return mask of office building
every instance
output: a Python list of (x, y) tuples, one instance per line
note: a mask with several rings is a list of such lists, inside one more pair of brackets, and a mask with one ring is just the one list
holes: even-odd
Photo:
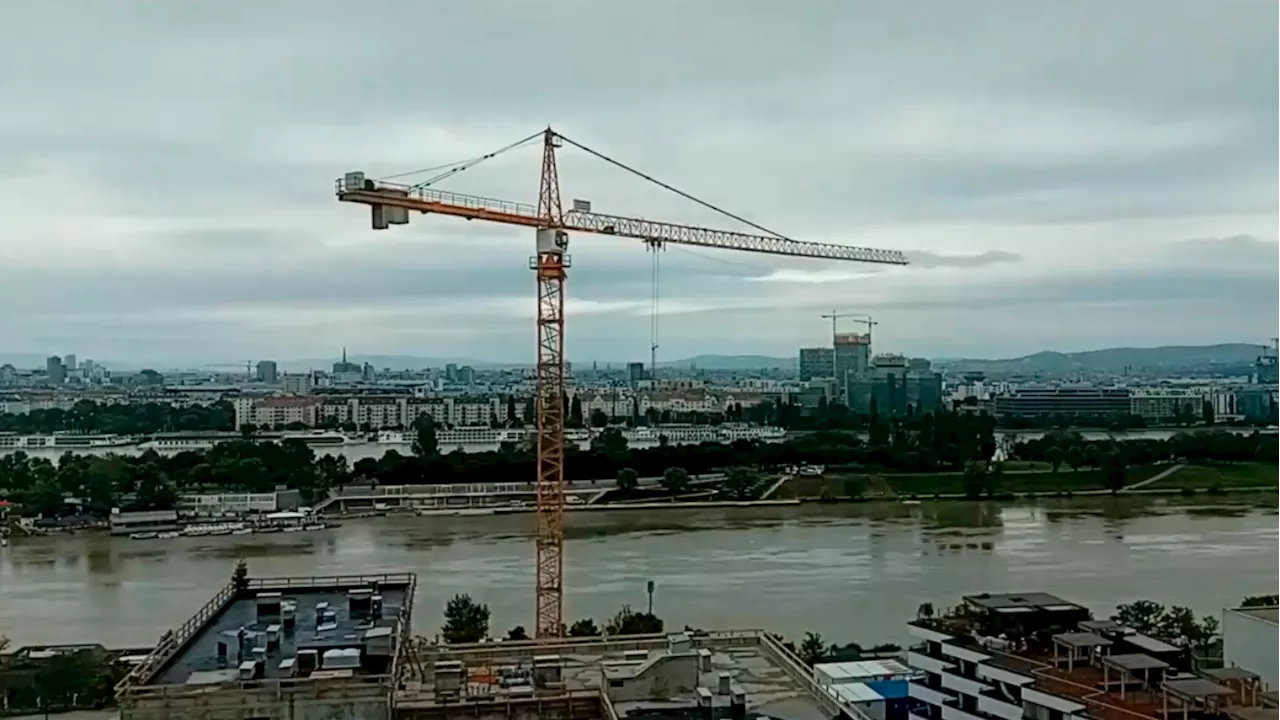
[(847, 333), (835, 333), (833, 337), (833, 375), (842, 386), (850, 376), (856, 377), (866, 373), (870, 369), (871, 345), (871, 334)]
[(630, 384), (634, 387), (644, 380), (646, 375), (644, 363), (640, 362), (632, 362), (627, 364), (628, 377)]
[(1058, 415), (1066, 417), (1076, 416), (1103, 417), (1129, 414), (1132, 406), (1130, 389), (1124, 388), (1106, 388), (1090, 386), (1068, 386), (1064, 387), (1020, 388), (1008, 394), (994, 397), (994, 412), (997, 417), (1048, 417)]
[(835, 378), (835, 353), (834, 348), (826, 347), (818, 347), (816, 348), (802, 348), (799, 352), (798, 374), (801, 381), (807, 381), (817, 378)]
[(68, 371), (73, 371), (77, 370), (77, 356), (74, 354), (68, 354), (63, 359), (63, 364)]
[(49, 356), (46, 362), (46, 370), (48, 377), (50, 383), (57, 385), (63, 384), (66, 380), (66, 375), (67, 369), (59, 356)]
[(849, 376), (844, 385), (844, 393), (851, 410), (864, 415), (870, 414), (873, 404), (878, 415), (886, 417), (901, 417), (913, 412), (930, 412), (940, 407), (942, 402), (942, 379), (940, 374), (932, 370), (930, 361), (922, 358), (908, 358), (895, 354), (884, 354), (875, 356), (868, 371), (856, 376)]
[(275, 361), (266, 360), (257, 362), (256, 369), (256, 378), (258, 382), (269, 384), (274, 384), (278, 381), (277, 370), (277, 365)]

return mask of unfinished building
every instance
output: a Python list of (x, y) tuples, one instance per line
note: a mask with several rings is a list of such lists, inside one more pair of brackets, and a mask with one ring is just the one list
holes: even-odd
[(208, 720), (300, 720), (339, 718), (381, 720), (392, 717), (396, 680), (402, 669), (402, 654), (409, 645), (410, 621), (416, 578), (411, 574), (233, 580), (183, 626), (162, 636), (155, 650), (116, 687), (121, 720), (161, 720), (167, 718), (196, 718)]

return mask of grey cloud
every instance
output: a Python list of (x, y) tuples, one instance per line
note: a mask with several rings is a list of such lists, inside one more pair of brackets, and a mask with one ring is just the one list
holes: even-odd
[[(529, 329), (508, 310), (532, 306), (528, 231), (420, 216), (397, 233), (371, 233), (365, 208), (340, 206), (332, 197), (332, 179), (352, 168), (380, 175), (476, 156), (546, 124), (671, 183), (796, 237), (912, 249), (915, 269), (873, 272), (819, 284), (746, 282), (777, 271), (830, 272), (831, 264), (673, 249), (661, 257), (662, 297), (669, 307), (726, 308), (670, 316), (663, 351), (729, 350), (778, 352), (807, 341), (796, 314), (848, 299), (913, 329), (881, 331), (941, 352), (963, 328), (978, 355), (984, 342), (1017, 344), (1059, 324), (1077, 346), (1106, 343), (1126, 332), (1183, 342), (1257, 322), (1274, 328), (1275, 243), (1277, 127), (1276, 5), (1268, 0), (1081, 2), (1013, 6), (996, 0), (924, 8), (815, 0), (802, 15), (763, 0), (607, 4), (568, 0), (538, 8), (491, 0), (456, 5), (280, 0), (243, 7), (178, 0), (127, 11), (89, 0), (16, 5), (0, 32), (0, 95), (11, 100), (1, 118), (0, 303), (22, 310), (0, 324), (4, 346), (38, 351), (85, 343), (79, 354), (208, 353), (225, 346), (306, 356), (340, 335), (378, 351), (420, 352), (437, 343), (461, 346), (431, 353), (524, 357)], [(641, 314), (649, 293), (648, 256), (618, 238), (574, 238), (570, 297), (600, 304), (576, 319), (568, 336), (579, 352), (605, 357), (647, 331)], [(589, 197), (601, 211), (717, 226), (725, 220), (567, 148), (560, 155), (564, 197)], [(487, 162), (443, 184), (443, 188), (531, 203), (538, 187), (537, 147)], [(1128, 236), (1150, 248), (1149, 260), (1111, 259)], [(1065, 267), (1066, 256), (1088, 259), (1097, 272)], [(1170, 238), (1214, 234), (1223, 240), (1180, 243)], [(914, 239), (917, 228), (938, 239), (937, 246)]]
[(1022, 256), (1016, 253), (1004, 251), (990, 251), (969, 255), (945, 255), (922, 250), (907, 251), (908, 259), (913, 266), (923, 268), (938, 268), (943, 267), (966, 268), (975, 268), (1004, 263), (1012, 263), (1022, 260)]

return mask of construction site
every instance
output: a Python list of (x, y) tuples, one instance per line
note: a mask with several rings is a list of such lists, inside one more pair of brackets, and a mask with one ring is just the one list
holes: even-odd
[[(534, 641), (438, 646), (412, 636), (410, 622), (416, 579), (413, 575), (251, 579), (239, 574), (182, 627), (163, 635), (156, 649), (116, 687), (123, 719), (204, 718), (211, 720), (446, 717), (632, 719), (687, 717), (741, 719), (765, 715), (786, 720), (820, 720), (841, 714), (840, 705), (816, 683), (812, 671), (774, 638), (759, 630), (564, 639), (564, 571), (566, 370), (564, 354), (565, 298), (570, 232), (632, 238), (653, 253), (654, 299), (656, 308), (659, 251), (669, 244), (781, 256), (898, 265), (908, 263), (901, 252), (793, 240), (653, 178), (548, 128), (498, 150), (464, 162), (423, 170), (428, 179), (416, 184), (392, 183), (351, 171), (335, 183), (338, 200), (368, 206), (375, 231), (409, 223), (410, 212), (485, 221), (532, 229), (530, 267), (536, 279), (536, 456), (536, 585), (533, 593)], [(566, 211), (560, 197), (557, 151), (566, 144), (760, 233), (754, 234), (593, 213), (588, 200), (576, 199)], [(528, 145), (541, 145), (542, 161), (536, 206), (448, 192), (433, 187), (440, 181), (497, 156)], [(656, 348), (656, 311), (651, 348)]]
[(787, 720), (821, 720), (840, 714), (835, 698), (822, 690), (811, 670), (774, 638), (761, 630), (706, 632), (439, 645), (413, 635), (410, 620), (417, 578), (409, 573), (362, 576), (233, 579), (181, 627), (165, 633), (154, 650), (116, 687), (121, 719), (286, 720), (424, 718), (550, 718), (607, 720), (683, 717), (744, 719), (765, 716)]

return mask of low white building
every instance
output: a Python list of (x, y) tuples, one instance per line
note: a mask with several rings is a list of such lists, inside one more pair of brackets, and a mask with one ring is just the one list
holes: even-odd
[(253, 493), (196, 494), (179, 496), (177, 505), (179, 512), (185, 515), (207, 516), (238, 515), (249, 513), (267, 513), (296, 508), (299, 504), (296, 490), (287, 492)]
[(1222, 629), (1224, 662), (1227, 667), (1239, 667), (1257, 674), (1272, 691), (1280, 684), (1277, 649), (1280, 644), (1280, 624), (1278, 620), (1279, 608), (1272, 606), (1229, 609), (1223, 611)]

